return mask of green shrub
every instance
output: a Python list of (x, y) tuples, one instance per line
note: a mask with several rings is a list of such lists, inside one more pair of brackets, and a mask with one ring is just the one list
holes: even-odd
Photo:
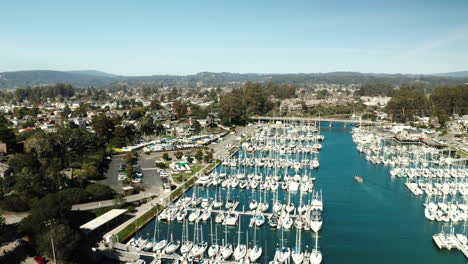
[(91, 196), (93, 200), (105, 200), (114, 198), (115, 192), (113, 189), (106, 185), (98, 184), (91, 184), (86, 187), (86, 192)]
[(1, 209), (6, 211), (21, 212), (28, 211), (30, 208), (27, 202), (25, 202), (21, 197), (14, 195), (13, 195), (5, 197), (1, 202), (0, 200), (0, 207)]

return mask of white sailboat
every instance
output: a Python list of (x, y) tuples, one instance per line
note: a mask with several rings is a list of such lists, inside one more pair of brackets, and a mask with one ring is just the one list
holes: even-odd
[(231, 256), (233, 253), (233, 248), (232, 244), (227, 242), (227, 226), (225, 226), (225, 238), (223, 241), (223, 245), (220, 249), (221, 256), (223, 260), (228, 260)]
[(316, 239), (316, 243), (315, 247), (312, 251), (309, 257), (310, 263), (311, 264), (320, 264), (322, 261), (322, 255), (320, 251), (318, 249), (318, 234), (317, 232), (315, 233)]
[(255, 262), (259, 259), (262, 254), (262, 247), (259, 247), (257, 243), (256, 237), (256, 233), (257, 227), (255, 227), (254, 230), (254, 241), (253, 239), (254, 246), (249, 252), (249, 259), (251, 262)]
[(238, 261), (242, 260), (245, 256), (247, 252), (247, 248), (245, 244), (241, 244), (240, 241), (240, 237), (241, 231), (240, 233), (241, 225), (241, 221), (239, 221), (238, 239), (237, 245), (234, 251), (234, 257), (236, 261)]
[(193, 242), (188, 240), (188, 229), (187, 222), (184, 220), (183, 228), (182, 233), (182, 244), (180, 250), (180, 251), (182, 255), (186, 255), (189, 253), (193, 246)]
[(153, 247), (153, 251), (156, 252), (161, 252), (166, 246), (168, 242), (166, 239), (160, 239), (159, 232), (159, 223), (158, 221), (157, 226), (157, 243), (155, 239), (155, 243), (156, 243)]
[(304, 258), (304, 254), (301, 250), (301, 230), (299, 230), (296, 234), (296, 243), (295, 247), (292, 252), (292, 259), (295, 264), (300, 264), (302, 263)]
[[(218, 254), (220, 247), (217, 243), (217, 233), (217, 229), (215, 225), (215, 230), (216, 234), (213, 234), (213, 220), (211, 219), (210, 225), (211, 233), (210, 231), (211, 241), (211, 245), (208, 249), (208, 256), (209, 258), (213, 258)], [(216, 239), (212, 239), (214, 235), (216, 238)]]

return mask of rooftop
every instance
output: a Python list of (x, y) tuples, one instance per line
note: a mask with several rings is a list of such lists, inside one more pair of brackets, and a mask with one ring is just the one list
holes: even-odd
[(127, 212), (127, 209), (113, 209), (108, 212), (100, 216), (81, 226), (80, 225), (80, 229), (84, 232), (87, 233), (91, 232), (110, 221)]

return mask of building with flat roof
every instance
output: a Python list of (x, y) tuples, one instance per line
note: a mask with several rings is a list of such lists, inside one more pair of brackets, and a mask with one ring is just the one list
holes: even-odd
[(87, 223), (80, 226), (80, 228), (85, 234), (93, 233), (98, 234), (96, 233), (101, 233), (102, 230), (116, 222), (118, 217), (120, 217), (128, 211), (127, 209), (112, 209), (106, 213), (92, 220)]

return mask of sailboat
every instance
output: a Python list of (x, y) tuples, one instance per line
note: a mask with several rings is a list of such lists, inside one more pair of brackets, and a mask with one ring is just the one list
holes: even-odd
[(301, 250), (301, 230), (299, 230), (296, 234), (296, 245), (292, 252), (292, 258), (294, 263), (296, 264), (300, 264), (302, 263), (304, 258), (304, 254)]
[(188, 228), (186, 220), (184, 220), (183, 228), (182, 233), (182, 245), (180, 251), (182, 255), (185, 255), (189, 253), (193, 246), (193, 242), (188, 240)]
[(173, 235), (171, 231), (171, 237), (170, 241), (172, 242), (169, 242), (165, 249), (165, 253), (167, 254), (171, 254), (175, 252), (179, 249), (181, 245), (181, 241), (179, 240), (173, 240)]
[(256, 233), (257, 227), (255, 227), (254, 230), (254, 238), (253, 243), (254, 241), (254, 246), (249, 252), (249, 258), (251, 262), (255, 262), (259, 259), (262, 254), (262, 248), (258, 246), (256, 238)]
[[(213, 208), (215, 209), (219, 209), (223, 204), (222, 200), (218, 197), (218, 192), (216, 192), (215, 197), (213, 204)], [(218, 189), (220, 190), (219, 187)]]
[(164, 239), (160, 239), (159, 232), (159, 220), (157, 223), (157, 227), (156, 231), (158, 235), (158, 240), (154, 246), (153, 247), (153, 251), (155, 252), (159, 252), (163, 250), (166, 246), (168, 242), (168, 241)]
[(194, 237), (195, 235), (194, 241), (196, 242), (193, 246), (188, 255), (189, 259), (193, 259), (199, 257), (202, 259), (206, 250), (208, 246), (206, 241), (203, 240), (203, 231), (201, 226), (200, 230), (200, 234), (201, 238), (199, 238), (198, 233), (198, 223), (195, 224), (195, 228)]
[(318, 249), (318, 234), (317, 232), (315, 233), (316, 237), (316, 243), (315, 247), (312, 251), (309, 257), (310, 261), (310, 264), (320, 264), (322, 260), (322, 255), (320, 251)]
[(235, 248), (234, 253), (234, 257), (236, 261), (239, 261), (244, 258), (247, 252), (247, 248), (246, 245), (242, 244), (240, 244), (240, 237), (241, 231), (240, 233), (241, 225), (241, 221), (239, 221), (238, 239), (237, 247)]
[(290, 249), (284, 246), (284, 230), (282, 227), (282, 232), (281, 243), (282, 245), (279, 251), (278, 253), (277, 251), (277, 261), (280, 263), (288, 263), (291, 255), (291, 253)]
[(215, 234), (216, 238), (216, 239), (213, 239), (214, 234), (213, 233), (213, 220), (211, 219), (210, 225), (211, 233), (210, 231), (211, 241), (211, 245), (208, 250), (208, 257), (211, 258), (215, 257), (218, 253), (220, 248), (221, 247), (217, 244), (217, 229), (215, 225), (216, 236)]
[(251, 209), (252, 211), (256, 209), (258, 205), (258, 203), (256, 199), (254, 197), (254, 191), (252, 188), (252, 195), (251, 200), (249, 204), (250, 211)]
[(256, 217), (255, 220), (255, 226), (258, 227), (262, 226), (263, 225), (265, 221), (265, 217), (263, 213), (260, 212)]
[(233, 252), (233, 247), (231, 243), (227, 243), (227, 224), (225, 227), (225, 238), (223, 241), (223, 245), (220, 249), (222, 259), (226, 260), (230, 258)]

